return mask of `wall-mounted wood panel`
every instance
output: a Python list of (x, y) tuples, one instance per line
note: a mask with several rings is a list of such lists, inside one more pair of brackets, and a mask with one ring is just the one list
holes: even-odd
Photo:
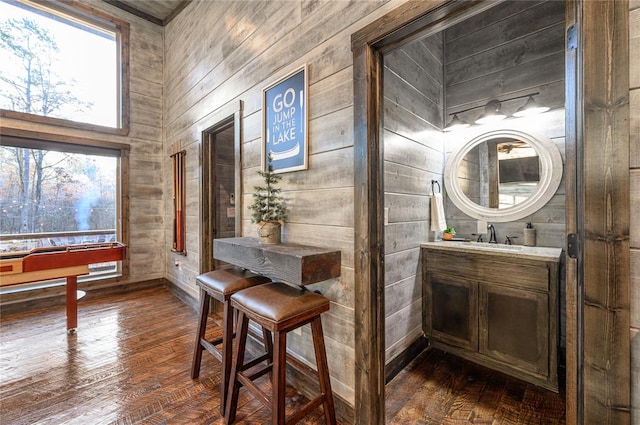
[[(445, 31), (445, 49), (446, 53), (445, 76), (446, 81), (445, 96), (448, 114), (464, 108), (484, 105), (488, 100), (505, 98), (540, 91), (537, 101), (553, 108), (551, 112), (537, 116), (536, 128), (553, 139), (565, 162), (564, 147), (564, 3), (556, 1), (520, 1), (503, 3), (450, 28)], [(532, 222), (538, 233), (538, 245), (552, 243), (546, 246), (564, 247), (564, 234), (558, 232), (565, 220), (564, 211), (559, 197), (565, 193), (563, 183), (550, 203), (531, 216), (513, 223), (499, 223), (496, 227), (502, 240), (507, 235), (520, 237), (515, 243), (522, 243), (522, 230), (527, 222)], [(477, 232), (476, 220), (465, 216), (447, 199), (446, 205), (447, 215), (451, 215), (453, 225), (461, 236), (471, 237), (470, 233)], [(447, 133), (447, 146), (458, 146), (469, 138), (463, 131)], [(504, 103), (502, 110), (509, 115), (524, 104), (525, 98)], [(483, 109), (479, 108), (459, 115), (471, 123), (483, 113)], [(513, 117), (503, 121), (505, 126), (516, 125), (518, 120)]]
[[(12, 127), (53, 134), (57, 137), (81, 138), (90, 145), (92, 141), (99, 140), (129, 144), (129, 172), (122, 184), (129, 186), (129, 210), (128, 227), (129, 239), (127, 253), (130, 262), (128, 279), (112, 280), (108, 282), (94, 281), (81, 284), (81, 289), (91, 290), (114, 285), (132, 285), (138, 282), (154, 279), (162, 279), (165, 275), (165, 237), (163, 191), (162, 100), (163, 66), (163, 29), (100, 1), (88, 1), (87, 5), (130, 23), (130, 131), (128, 136), (110, 135), (7, 119), (2, 120), (2, 127)], [(64, 293), (64, 286), (50, 289), (21, 292), (13, 301), (54, 296)]]
[(584, 210), (577, 214), (584, 222), (581, 234), (583, 282), (584, 358), (582, 367), (584, 384), (584, 423), (614, 423), (623, 425), (631, 423), (631, 409), (630, 386), (620, 384), (628, 379), (630, 371), (630, 333), (629, 277), (630, 252), (629, 233), (630, 229), (629, 132), (629, 25), (628, 2), (609, 1), (583, 2), (583, 24), (581, 52), (584, 62), (581, 68), (586, 83), (583, 90), (584, 138), (577, 143), (582, 152), (582, 167), (578, 169), (578, 175), (583, 177), (578, 193), (583, 197)]
[[(445, 31), (446, 58), (445, 69), (447, 114), (471, 107), (484, 105), (487, 101), (540, 91), (539, 101), (553, 108), (564, 108), (564, 2), (550, 0), (535, 2), (526, 1), (506, 2)], [(471, 122), (483, 111), (479, 109), (460, 117)], [(513, 113), (523, 102), (519, 101), (516, 105), (503, 105), (503, 110)]]
[(630, 125), (629, 141), (630, 153), (630, 247), (630, 290), (631, 358), (631, 423), (636, 424), (640, 423), (640, 1), (629, 1), (629, 71), (630, 103), (629, 109)]
[(443, 150), (441, 129), (443, 117), (443, 55), (442, 33), (423, 40), (419, 40), (389, 52), (384, 57), (384, 131), (383, 135), (385, 208), (388, 219), (385, 229), (385, 338), (386, 364), (390, 363), (408, 349), (423, 335), (420, 329), (422, 317), (422, 292), (420, 286), (419, 245), (428, 239), (430, 234), (429, 203), (432, 178), (442, 182)]
[[(349, 37), (360, 20), (387, 2), (264, 2), (234, 1), (221, 8), (218, 2), (193, 2), (165, 27), (165, 147), (180, 140), (188, 150), (189, 169), (194, 170), (194, 178), (187, 181), (187, 229), (197, 228), (199, 178), (197, 149), (192, 156), (190, 146), (198, 146), (201, 131), (215, 124), (216, 112), (231, 102), (242, 101), (241, 147), (242, 195), (236, 202), (236, 214), (241, 214), (242, 236), (255, 236), (255, 225), (250, 222), (248, 208), (255, 186), (261, 182), (257, 173), (260, 162), (262, 124), (261, 96), (263, 88), (304, 63), (309, 66), (309, 170), (284, 174), (280, 185), (292, 211), (282, 233), (285, 241), (339, 249), (342, 253), (342, 277), (315, 286), (332, 301), (330, 314), (337, 319), (324, 331), (336, 359), (354, 365), (353, 338), (345, 345), (343, 334), (353, 332), (353, 253), (353, 162), (353, 72)], [(169, 266), (168, 279), (189, 293), (195, 293), (194, 275), (199, 268), (198, 236), (196, 229), (187, 239), (190, 252), (183, 262), (183, 272)], [(354, 404), (354, 368), (337, 367), (337, 361), (330, 360), (332, 383), (335, 392), (350, 404)], [(296, 338), (291, 340), (290, 349), (312, 361), (306, 342)], [(191, 235), (197, 242), (190, 244)]]

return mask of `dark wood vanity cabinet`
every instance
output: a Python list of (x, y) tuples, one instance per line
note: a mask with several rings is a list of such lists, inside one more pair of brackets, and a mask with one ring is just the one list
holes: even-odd
[(515, 368), (528, 372), (540, 377), (549, 377), (551, 359), (549, 355), (551, 342), (550, 333), (549, 298), (547, 294), (530, 291), (497, 286), (479, 282), (479, 330), (480, 334), (478, 350), (480, 354), (484, 355)]
[(501, 250), (481, 252), (440, 249), (438, 243), (423, 244), (423, 328), (431, 346), (445, 350), (459, 356), (554, 391), (558, 391), (557, 361), (558, 343), (558, 273), (561, 249), (549, 251), (558, 254), (556, 259), (548, 256), (522, 255), (507, 251), (502, 254)]
[(431, 313), (425, 316), (425, 327), (430, 330), (429, 335), (433, 338), (453, 346), (476, 351), (478, 344), (478, 329), (477, 320), (478, 316), (477, 285), (475, 281), (469, 280), (456, 276), (438, 273), (429, 273), (427, 280), (429, 284), (424, 286), (424, 299), (426, 303), (426, 310)]

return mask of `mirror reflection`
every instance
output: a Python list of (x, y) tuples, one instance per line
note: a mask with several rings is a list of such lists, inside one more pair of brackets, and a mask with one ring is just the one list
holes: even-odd
[(536, 149), (522, 139), (507, 137), (496, 137), (478, 144), (466, 153), (458, 168), (457, 177), (459, 187), (470, 201), (482, 207), (501, 209), (512, 207), (525, 201), (535, 192), (540, 180), (540, 162)]

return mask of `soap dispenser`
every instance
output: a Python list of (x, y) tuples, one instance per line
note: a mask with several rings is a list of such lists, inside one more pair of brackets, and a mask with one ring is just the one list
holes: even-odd
[(523, 242), (525, 246), (535, 246), (536, 244), (536, 229), (534, 229), (531, 223), (527, 223), (527, 225), (525, 229), (524, 230), (524, 238)]

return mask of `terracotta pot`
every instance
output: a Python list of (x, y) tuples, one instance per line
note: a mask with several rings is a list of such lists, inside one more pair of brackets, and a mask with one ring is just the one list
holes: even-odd
[(443, 233), (443, 239), (448, 240), (452, 240), (454, 236), (452, 234), (448, 233)]
[(281, 244), (281, 224), (278, 222), (266, 222), (259, 225), (258, 229), (258, 233), (260, 237), (260, 244)]

